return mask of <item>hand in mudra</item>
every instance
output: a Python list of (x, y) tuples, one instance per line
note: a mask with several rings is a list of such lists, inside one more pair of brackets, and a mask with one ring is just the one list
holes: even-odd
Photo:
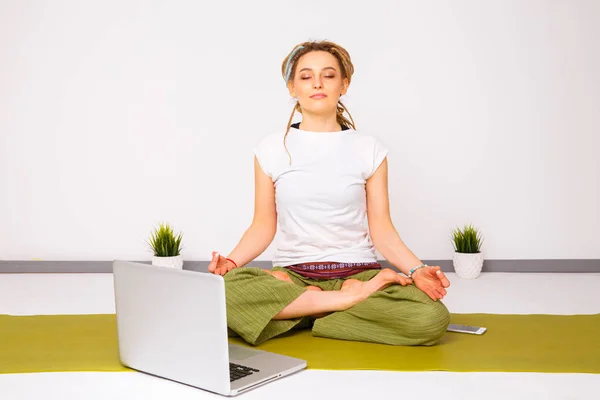
[(224, 275), (233, 269), (237, 266), (218, 253), (213, 251), (212, 254), (212, 259), (208, 266), (208, 270), (209, 272), (223, 276)]
[(444, 297), (447, 293), (446, 288), (450, 286), (450, 282), (441, 270), (439, 266), (429, 266), (418, 269), (413, 273), (412, 278), (415, 285), (435, 301)]

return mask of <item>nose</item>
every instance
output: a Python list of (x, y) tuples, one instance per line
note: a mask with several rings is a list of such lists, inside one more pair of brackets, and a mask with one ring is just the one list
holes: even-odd
[(313, 84), (314, 89), (317, 89), (322, 88), (322, 83), (320, 77), (316, 76), (318, 77), (315, 77)]

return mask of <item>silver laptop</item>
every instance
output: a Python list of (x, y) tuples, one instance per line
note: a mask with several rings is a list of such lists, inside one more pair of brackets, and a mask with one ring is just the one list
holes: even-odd
[(307, 362), (303, 360), (228, 343), (225, 288), (223, 276), (213, 274), (153, 266), (148, 264), (116, 260), (113, 265), (116, 313), (120, 359), (122, 364), (133, 369), (223, 395), (233, 396), (306, 368)]

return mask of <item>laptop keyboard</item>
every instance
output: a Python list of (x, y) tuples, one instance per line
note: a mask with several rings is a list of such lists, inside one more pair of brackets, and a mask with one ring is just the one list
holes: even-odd
[(244, 377), (252, 374), (255, 372), (259, 372), (259, 370), (241, 365), (233, 363), (230, 363), (230, 382), (240, 379)]

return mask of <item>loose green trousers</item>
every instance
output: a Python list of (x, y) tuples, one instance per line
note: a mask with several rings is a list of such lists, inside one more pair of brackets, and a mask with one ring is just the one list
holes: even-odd
[(380, 270), (367, 270), (347, 278), (320, 280), (306, 278), (290, 270), (280, 267), (274, 267), (272, 271), (286, 271), (294, 283), (280, 281), (260, 268), (250, 267), (232, 269), (224, 276), (226, 292), (228, 330), (230, 336), (239, 336), (251, 345), (257, 345), (293, 329), (312, 329), (313, 336), (344, 340), (371, 342), (393, 345), (433, 345), (443, 336), (450, 321), (449, 311), (441, 301), (434, 301), (414, 285), (403, 286), (396, 284), (374, 293), (367, 299), (346, 310), (332, 313), (322, 318), (304, 317), (285, 320), (271, 319), (305, 291), (305, 286), (316, 286), (324, 290), (339, 290), (345, 280), (351, 278), (363, 281), (368, 281), (377, 274)]

